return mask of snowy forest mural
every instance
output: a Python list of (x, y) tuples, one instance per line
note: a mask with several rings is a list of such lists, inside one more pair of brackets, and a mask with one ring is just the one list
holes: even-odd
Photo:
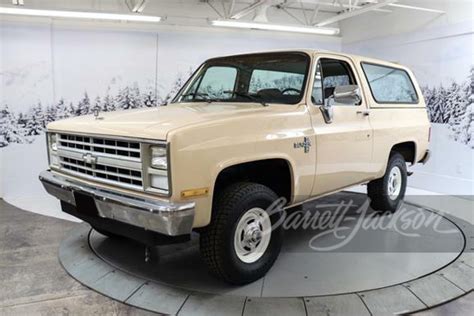
[(453, 140), (460, 142), (474, 149), (474, 65), (472, 65), (465, 81), (459, 83), (454, 81), (448, 86), (441, 85), (432, 87), (424, 86), (422, 89), (426, 104), (430, 120), (433, 123), (447, 124), (451, 132), (451, 136)]
[(62, 98), (55, 104), (45, 105), (40, 101), (25, 112), (16, 113), (10, 109), (9, 104), (4, 104), (0, 110), (0, 147), (4, 147), (11, 143), (29, 143), (33, 141), (35, 136), (42, 134), (45, 130), (48, 123), (66, 118), (90, 114), (96, 109), (105, 112), (119, 110), (133, 109), (143, 107), (153, 107), (162, 102), (152, 91), (141, 93), (137, 84), (123, 88), (115, 95), (107, 94), (103, 96), (97, 96), (92, 101), (86, 91), (81, 100), (75, 104)]
[(25, 112), (16, 113), (10, 109), (9, 104), (4, 104), (0, 110), (0, 147), (4, 147), (11, 143), (29, 143), (33, 141), (35, 136), (40, 135), (45, 131), (47, 124), (54, 121), (76, 116), (91, 114), (96, 109), (106, 112), (110, 111), (132, 109), (143, 107), (153, 107), (162, 101), (158, 99), (154, 92), (150, 91), (142, 93), (136, 83), (134, 85), (124, 87), (115, 95), (111, 95), (107, 93), (103, 96), (97, 96), (92, 101), (86, 91), (78, 103), (69, 102), (62, 97), (56, 104), (51, 104), (45, 105), (40, 101)]
[(116, 94), (112, 94), (109, 87), (103, 96), (98, 96), (91, 98), (86, 90), (81, 99), (75, 103), (64, 98), (60, 98), (57, 103), (44, 105), (39, 99), (37, 104), (32, 105), (26, 112), (16, 112), (11, 109), (8, 104), (4, 104), (0, 109), (0, 148), (5, 147), (12, 143), (25, 144), (33, 142), (36, 136), (43, 134), (46, 129), (47, 124), (54, 121), (77, 116), (92, 114), (96, 109), (102, 112), (133, 109), (159, 106), (170, 101), (184, 84), (188, 77), (192, 72), (191, 67), (186, 75), (179, 74), (172, 85), (171, 90), (163, 97), (159, 95), (152, 90), (142, 91), (137, 82), (119, 89)]
[[(173, 83), (170, 91), (166, 95), (161, 96), (151, 90), (142, 91), (136, 82), (129, 86), (128, 85), (118, 90), (117, 94), (111, 94), (109, 87), (103, 96), (97, 96), (92, 99), (86, 91), (78, 102), (74, 103), (63, 98), (54, 104), (44, 104), (40, 101), (25, 112), (16, 112), (11, 109), (8, 104), (3, 104), (0, 110), (0, 148), (13, 143), (30, 143), (34, 141), (34, 137), (43, 133), (48, 123), (54, 121), (71, 117), (92, 114), (95, 109), (105, 112), (158, 106), (171, 100), (185, 82), (188, 76), (192, 73), (192, 68), (184, 75), (178, 75)], [(431, 123), (447, 124), (451, 132), (451, 138), (474, 149), (474, 65), (472, 65), (465, 81), (461, 82), (453, 81), (447, 86), (441, 84), (433, 87), (423, 86), (422, 90), (427, 106), (428, 113)], [(301, 78), (282, 78), (276, 81), (274, 87), (278, 87), (280, 82), (294, 79), (296, 87), (300, 85)], [(257, 90), (263, 87), (257, 81), (253, 85)], [(211, 95), (220, 95), (215, 90)]]

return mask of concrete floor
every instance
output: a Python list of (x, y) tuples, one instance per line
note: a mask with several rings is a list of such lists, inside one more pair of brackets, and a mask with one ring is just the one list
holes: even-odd
[[(57, 255), (59, 244), (67, 232), (78, 224), (54, 218), (44, 216), (24, 211), (10, 205), (0, 199), (0, 315), (54, 315), (58, 314), (108, 315), (151, 315), (151, 313), (122, 304), (94, 292), (83, 286), (66, 274), (58, 262)], [(467, 315), (474, 310), (474, 293), (472, 292), (457, 300), (419, 314), (424, 316), (431, 315)]]
[(97, 315), (111, 314), (116, 315), (153, 315), (145, 311), (128, 306), (105, 297), (81, 285), (67, 274), (60, 265), (57, 258), (59, 244), (65, 234), (74, 227), (76, 223), (26, 212), (12, 206), (0, 199), (0, 315)]

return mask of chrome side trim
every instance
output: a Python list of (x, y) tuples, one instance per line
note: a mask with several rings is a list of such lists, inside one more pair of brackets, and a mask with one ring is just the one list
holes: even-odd
[(39, 176), (40, 180), (48, 193), (63, 201), (76, 206), (75, 193), (87, 194), (93, 197), (100, 217), (106, 218), (122, 222), (156, 232), (171, 236), (183, 235), (191, 233), (194, 219), (195, 209), (195, 202), (177, 203), (153, 199), (140, 198), (103, 189), (99, 189), (77, 181), (71, 180), (65, 177), (47, 170), (42, 172)]

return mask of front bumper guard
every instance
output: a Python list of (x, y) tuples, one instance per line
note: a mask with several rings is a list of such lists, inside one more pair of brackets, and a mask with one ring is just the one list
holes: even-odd
[(38, 176), (46, 191), (60, 200), (76, 206), (75, 196), (75, 192), (89, 195), (93, 197), (96, 206), (100, 217), (114, 220), (136, 226), (159, 233), (171, 236), (185, 235), (191, 233), (194, 219), (195, 209), (195, 205), (193, 202), (185, 203), (175, 203), (152, 199), (139, 198), (126, 195), (107, 190), (96, 188), (67, 178), (47, 170), (43, 172)]

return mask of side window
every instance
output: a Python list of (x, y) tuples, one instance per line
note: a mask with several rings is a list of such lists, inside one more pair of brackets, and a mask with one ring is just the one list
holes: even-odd
[[(341, 60), (322, 58), (320, 61), (323, 78), (322, 85), (322, 93), (324, 101), (334, 94), (335, 88), (339, 86), (352, 85), (356, 85), (357, 83), (353, 72), (350, 65), (346, 62)], [(340, 105), (339, 103), (334, 105)]]
[(204, 95), (212, 99), (227, 99), (232, 97), (232, 94), (226, 93), (224, 91), (232, 91), (234, 88), (237, 76), (237, 69), (233, 67), (219, 66), (212, 66), (207, 69), (202, 79), (199, 84), (198, 88), (196, 92), (196, 96)]
[(321, 64), (319, 61), (316, 67), (316, 71), (312, 90), (312, 97), (311, 97), (313, 104), (320, 105), (324, 104), (323, 103), (323, 98), (322, 81)]
[(406, 71), (399, 69), (386, 66), (363, 63), (361, 64), (370, 87), (373, 97), (377, 103), (418, 103), (418, 97), (412, 82)]

